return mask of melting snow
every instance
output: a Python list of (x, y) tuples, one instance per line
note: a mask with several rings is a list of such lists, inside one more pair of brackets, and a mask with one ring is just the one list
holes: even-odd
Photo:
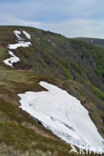
[(38, 119), (46, 128), (51, 130), (52, 132), (65, 141), (70, 144), (76, 145), (76, 146), (80, 147), (80, 145), (84, 148), (88, 147), (90, 148), (94, 147), (97, 148), (95, 149), (100, 148), (104, 149), (103, 139), (98, 132), (96, 127), (90, 118), (88, 111), (84, 108), (80, 101), (66, 92), (66, 91), (46, 82), (40, 82), (40, 85), (48, 90), (49, 91), (33, 92), (27, 92), (23, 94), (19, 94), (17, 95), (21, 98), (20, 102), (21, 104), (20, 108), (25, 111), (29, 113), (32, 116)]
[(9, 44), (8, 47), (10, 49), (16, 49), (21, 47), (24, 48), (28, 47), (32, 45), (31, 42), (20, 41), (17, 43), (13, 44)]
[(27, 38), (31, 40), (31, 38), (30, 34), (25, 31), (23, 31), (24, 34)]
[[(25, 40), (21, 37), (19, 36), (22, 34), (21, 31), (15, 30), (14, 33), (18, 40)], [(31, 37), (29, 33), (25, 31), (22, 31), (23, 33), (27, 38), (27, 39), (31, 40)]]
[(21, 33), (20, 31), (16, 30), (15, 29), (14, 33), (18, 40), (24, 40), (24, 39), (20, 37)]
[[(9, 44), (8, 47), (8, 48), (13, 50), (21, 47), (24, 48), (31, 46), (33, 44), (29, 41), (25, 41), (25, 38), (24, 40), (21, 36), (20, 38), (21, 32), (21, 31), (16, 30), (14, 31), (13, 31), (17, 39), (17, 43), (13, 44)], [(12, 53), (14, 52), (9, 51), (9, 55), (13, 56), (11, 57), (10, 58), (3, 61), (6, 65), (13, 66), (13, 63), (16, 63), (20, 61), (20, 59), (16, 56)], [(26, 31), (22, 31), (28, 39), (31, 39), (31, 37)]]
[[(17, 30), (15, 30), (14, 33), (16, 36), (18, 41), (16, 42), (18, 43), (13, 44), (9, 44), (8, 47), (10, 49), (16, 49), (21, 47), (24, 48), (28, 47), (32, 45), (30, 41), (26, 42), (27, 41), (23, 41), (25, 40), (18, 35), (21, 35), (21, 32)], [(31, 37), (26, 31), (22, 31), (28, 39), (31, 39)]]
[(13, 57), (11, 57), (5, 60), (4, 61), (5, 64), (12, 67), (14, 62), (15, 63), (16, 63), (20, 61), (20, 59), (16, 56), (14, 55), (12, 51), (9, 51), (9, 55)]

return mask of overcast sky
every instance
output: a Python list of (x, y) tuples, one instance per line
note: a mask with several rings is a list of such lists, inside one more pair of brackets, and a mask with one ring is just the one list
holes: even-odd
[(0, 25), (21, 25), (30, 26), (60, 33), (68, 37), (93, 37), (104, 38), (104, 0), (0, 0)]

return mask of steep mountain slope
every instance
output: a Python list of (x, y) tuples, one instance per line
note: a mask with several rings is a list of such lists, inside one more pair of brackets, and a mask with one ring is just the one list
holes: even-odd
[[(45, 90), (39, 84), (40, 80), (44, 81), (49, 82), (58, 86), (63, 89), (64, 89), (72, 95), (79, 99), (84, 106), (90, 112), (90, 116), (99, 130), (100, 134), (104, 137), (104, 48), (96, 47), (91, 44), (85, 43), (81, 41), (66, 38), (60, 35), (49, 32), (47, 32), (37, 29), (25, 27), (17, 27), (13, 26), (9, 27), (5, 27), (1, 26), (0, 29), (0, 129), (1, 151), (9, 155), (16, 153), (18, 153), (14, 155), (20, 155), (20, 152), (29, 155), (34, 155), (34, 152), (38, 154), (35, 155), (41, 155), (45, 153), (45, 155), (52, 155), (56, 152), (56, 156), (61, 155), (68, 156), (69, 154), (70, 146), (65, 143), (55, 136), (49, 131), (44, 128), (37, 120), (35, 120), (26, 113), (19, 109), (19, 97), (17, 96), (19, 93), (23, 93), (27, 91), (38, 91)], [(7, 65), (4, 61), (12, 56), (9, 54), (13, 54), (20, 59), (14, 63), (9, 60), (13, 67)], [(14, 45), (11, 49), (9, 45), (20, 44), (21, 41), (24, 46), (24, 42), (28, 43), (30, 42), (29, 46), (25, 47), (21, 46), (13, 49)], [(15, 34), (13, 33), (16, 29), (22, 33), (20, 34), (16, 34), (21, 36), (22, 39), (18, 40)], [(32, 36), (29, 39), (22, 31), (28, 32)], [(2, 148), (5, 144), (7, 151)], [(13, 53), (7, 53), (10, 49)]]
[[(63, 140), (70, 144), (72, 144), (80, 148), (81, 145), (84, 149), (85, 149), (89, 147), (89, 149), (101, 147), (104, 150), (104, 146), (103, 139), (99, 134), (96, 127), (89, 117), (89, 113), (88, 112), (82, 105), (79, 100), (69, 94), (64, 90), (56, 86), (46, 82), (42, 81), (40, 81), (40, 85), (46, 89), (47, 89), (47, 91), (35, 92), (27, 92), (24, 94), (17, 95), (21, 98), (20, 102), (21, 106), (19, 107), (41, 122), (45, 127), (49, 129), (55, 134)], [(85, 123), (86, 120), (86, 125)]]

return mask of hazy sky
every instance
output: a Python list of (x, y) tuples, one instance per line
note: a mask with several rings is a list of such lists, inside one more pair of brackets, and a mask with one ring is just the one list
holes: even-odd
[(52, 31), (63, 34), (64, 35), (70, 37), (77, 37), (81, 36), (86, 37), (95, 37), (104, 38), (104, 0), (0, 0), (0, 25), (23, 25), (30, 26)]

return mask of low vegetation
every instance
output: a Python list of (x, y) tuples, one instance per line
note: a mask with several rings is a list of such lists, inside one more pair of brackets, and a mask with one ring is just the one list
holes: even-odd
[[(91, 118), (93, 120), (102, 136), (104, 137), (104, 72), (104, 48), (96, 47), (90, 44), (79, 41), (66, 38), (58, 34), (43, 31), (38, 29), (25, 27), (5, 27), (1, 26), (0, 29), (0, 155), (9, 156), (69, 156), (76, 155), (69, 152), (71, 148), (70, 146), (55, 136), (48, 130), (43, 127), (38, 121), (30, 116), (19, 108), (19, 97), (16, 95), (19, 93), (23, 93), (26, 91), (40, 91), (45, 89), (39, 86), (39, 81), (42, 80), (52, 83), (66, 90), (71, 94), (79, 99), (85, 107), (89, 110)], [(13, 51), (21, 60), (19, 63), (15, 64), (13, 68), (6, 66), (3, 62), (4, 59), (8, 57), (8, 50), (7, 45), (11, 43), (15, 43), (15, 37), (13, 34), (13, 30), (25, 30), (31, 35), (32, 39), (32, 46), (28, 48), (19, 48)], [(94, 154), (90, 154), (91, 156)]]

